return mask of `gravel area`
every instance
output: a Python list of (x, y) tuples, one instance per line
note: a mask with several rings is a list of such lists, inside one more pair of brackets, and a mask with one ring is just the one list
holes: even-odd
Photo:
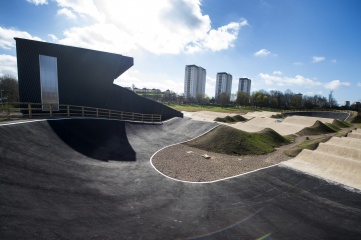
[[(284, 154), (284, 151), (298, 144), (306, 138), (304, 137), (297, 137), (295, 142), (281, 147), (271, 153), (263, 155), (234, 156), (210, 152), (188, 146), (184, 144), (173, 145), (158, 152), (152, 159), (153, 166), (167, 176), (180, 180), (195, 182), (206, 182), (218, 180), (238, 175), (262, 168), (277, 164), (292, 158)], [(206, 160), (202, 155), (206, 154), (212, 158)]]

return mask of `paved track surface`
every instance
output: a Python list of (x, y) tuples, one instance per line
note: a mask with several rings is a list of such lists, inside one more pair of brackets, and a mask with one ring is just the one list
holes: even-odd
[(329, 118), (333, 119), (346, 120), (349, 116), (351, 114), (344, 112), (337, 112), (315, 111), (308, 112), (304, 111), (300, 111), (302, 112), (283, 112), (283, 114), (288, 115), (289, 115), (312, 117)]
[(324, 123), (329, 122), (327, 123), (331, 123), (335, 120), (328, 118), (307, 117), (301, 116), (291, 116), (284, 119), (285, 120), (276, 119), (268, 117), (255, 117), (250, 120), (246, 122), (239, 122), (232, 124), (227, 124), (230, 126), (244, 131), (251, 132), (257, 132), (262, 130), (266, 128), (271, 128), (277, 132), (281, 135), (285, 135), (294, 134), (300, 131), (306, 127), (310, 127), (315, 124), (316, 121), (320, 121)]
[[(314, 117), (310, 116), (290, 116), (284, 119), (276, 119), (271, 117), (271, 116), (279, 113), (274, 112), (249, 112), (242, 116), (250, 120), (245, 122), (227, 123), (218, 123), (225, 125), (244, 131), (251, 132), (257, 132), (261, 131), (266, 128), (270, 128), (276, 131), (281, 135), (287, 135), (294, 134), (300, 131), (306, 127), (310, 127), (315, 124), (316, 121), (320, 121), (324, 123), (331, 123), (335, 120), (332, 118), (327, 118), (340, 114), (344, 117), (348, 116), (348, 113), (330, 112), (322, 112), (318, 115), (316, 111)], [(204, 111), (198, 112), (183, 112), (184, 117), (188, 117), (194, 120), (214, 122), (215, 118), (219, 117), (232, 116), (236, 114), (225, 113), (221, 113)], [(326, 115), (329, 117), (321, 117)]]
[(204, 184), (194, 184), (174, 181), (161, 175), (153, 169), (148, 160), (155, 151), (167, 145), (187, 140), (213, 128), (215, 124), (182, 119), (175, 119), (161, 125), (144, 125), (105, 120), (83, 120), (78, 119), (36, 122), (16, 125), (0, 126), (0, 239), (165, 239), (188, 238), (215, 239), (254, 239), (258, 238), (285, 239), (361, 239), (361, 194), (310, 176), (282, 167), (274, 167), (220, 182)]
[(357, 189), (361, 191), (361, 134), (360, 130), (354, 130), (346, 136), (348, 137), (334, 137), (325, 143), (320, 143), (317, 149), (313, 151), (305, 149), (293, 159), (280, 164), (303, 172), (345, 185)]

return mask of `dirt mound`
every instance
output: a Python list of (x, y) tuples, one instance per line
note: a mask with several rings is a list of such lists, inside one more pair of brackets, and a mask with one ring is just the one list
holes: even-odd
[(247, 119), (240, 115), (236, 115), (232, 117), (239, 122), (247, 121), (249, 119)]
[(278, 114), (275, 114), (270, 117), (272, 118), (281, 119), (287, 117), (285, 116), (281, 113)]
[(333, 125), (339, 128), (347, 128), (352, 126), (351, 124), (345, 121), (336, 119), (332, 122)]
[(309, 127), (307, 127), (298, 132), (297, 134), (302, 136), (309, 135), (315, 135), (322, 134), (338, 132), (337, 131), (335, 127), (330, 127), (330, 125), (327, 125), (317, 120), (313, 126)]
[(217, 117), (214, 121), (226, 123), (228, 123), (243, 122), (249, 120), (239, 115), (234, 115), (236, 116), (227, 116), (223, 118), (221, 117)]
[(351, 122), (352, 123), (361, 123), (361, 115), (360, 114), (356, 116)]
[(232, 155), (258, 155), (268, 153), (274, 151), (274, 148), (289, 143), (289, 140), (283, 137), (273, 130), (271, 129), (265, 129), (260, 132), (252, 133), (245, 132), (231, 127), (225, 126), (220, 126), (203, 136), (189, 142), (186, 145), (197, 148), (212, 152), (227, 154)]

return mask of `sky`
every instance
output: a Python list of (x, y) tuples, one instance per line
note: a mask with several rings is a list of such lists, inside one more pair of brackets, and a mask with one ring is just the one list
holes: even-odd
[(361, 1), (357, 0), (151, 0), (0, 0), (0, 75), (9, 74), (17, 77), (15, 37), (30, 39), (115, 53), (134, 58), (134, 66), (113, 82), (124, 87), (150, 88), (168, 89), (179, 94), (183, 94), (185, 65), (195, 64), (207, 70), (206, 93), (210, 98), (215, 95), (216, 72), (227, 72), (233, 76), (232, 93), (236, 93), (238, 89), (238, 78), (247, 77), (252, 80), (251, 91), (266, 90), (290, 91), (312, 96), (317, 94), (327, 97), (333, 90), (333, 96), (341, 106), (347, 100), (352, 102), (361, 101)]

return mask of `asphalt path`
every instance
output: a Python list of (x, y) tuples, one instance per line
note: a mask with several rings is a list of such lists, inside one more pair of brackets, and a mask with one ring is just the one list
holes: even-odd
[(299, 116), (313, 117), (326, 118), (337, 119), (346, 121), (350, 115), (350, 113), (344, 112), (336, 112), (328, 111), (330, 112), (324, 111), (302, 111), (298, 112), (297, 111), (293, 112), (283, 112), (283, 114), (290, 116), (294, 115)]
[(361, 239), (361, 194), (308, 175), (285, 168), (276, 166), (230, 179), (213, 183), (187, 183), (172, 180), (158, 173), (150, 163), (150, 157), (158, 150), (168, 145), (191, 139), (215, 127), (215, 123), (209, 123), (185, 119), (173, 119), (161, 125), (126, 123), (119, 121), (87, 119), (74, 119), (70, 120), (52, 120), (0, 126), (0, 239), (185, 239)]

